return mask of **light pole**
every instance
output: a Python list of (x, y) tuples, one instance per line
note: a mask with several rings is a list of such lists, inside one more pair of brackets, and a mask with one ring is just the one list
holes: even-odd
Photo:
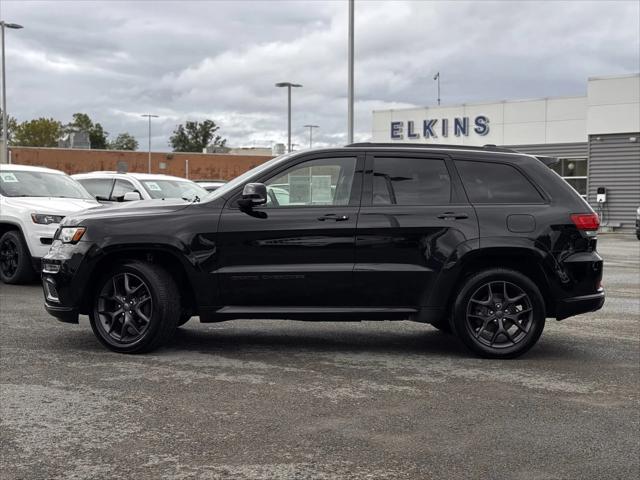
[(319, 128), (319, 126), (318, 125), (314, 125), (308, 124), (309, 125), (304, 125), (305, 128), (309, 128), (309, 148), (312, 148), (313, 128)]
[(8, 129), (8, 122), (6, 102), (6, 83), (5, 60), (5, 28), (16, 29), (23, 29), (22, 25), (0, 21), (1, 30), (2, 48), (2, 110), (2, 161), (8, 163), (10, 162), (8, 151), (8, 137), (7, 133)]
[(275, 84), (276, 87), (287, 87), (288, 93), (288, 152), (292, 152), (291, 147), (292, 147), (291, 140), (291, 88), (299, 88), (303, 86), (300, 84), (296, 84), (289, 82), (280, 82)]
[(142, 114), (141, 117), (147, 117), (148, 119), (148, 173), (151, 173), (151, 118), (158, 118), (158, 115), (150, 114)]
[(434, 81), (437, 80), (437, 102), (439, 106), (441, 102), (440, 95), (440, 72), (437, 72), (435, 76), (433, 77)]
[(349, 0), (349, 14), (348, 37), (348, 138), (347, 143), (350, 144), (354, 142), (354, 0)]

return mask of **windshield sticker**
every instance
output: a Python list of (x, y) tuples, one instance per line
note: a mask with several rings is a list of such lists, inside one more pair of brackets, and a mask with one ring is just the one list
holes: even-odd
[(150, 191), (162, 191), (159, 185), (155, 182), (145, 182), (145, 184)]
[(13, 172), (0, 172), (0, 179), (5, 183), (19, 183), (19, 181)]

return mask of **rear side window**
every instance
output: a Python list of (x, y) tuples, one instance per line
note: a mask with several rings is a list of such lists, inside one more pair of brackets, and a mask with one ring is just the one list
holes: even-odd
[(93, 197), (99, 197), (102, 199), (108, 199), (110, 195), (113, 183), (113, 179), (103, 179), (77, 179)]
[(451, 193), (451, 180), (444, 161), (437, 159), (376, 157), (374, 161), (373, 184), (373, 205), (438, 205), (450, 203)]
[(514, 204), (543, 203), (544, 200), (529, 180), (522, 175), (515, 167), (506, 164), (472, 161), (456, 161), (456, 166), (461, 177), (467, 194), (471, 203), (486, 204)]

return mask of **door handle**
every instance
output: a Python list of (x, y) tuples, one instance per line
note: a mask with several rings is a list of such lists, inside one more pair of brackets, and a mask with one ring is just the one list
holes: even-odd
[(339, 216), (335, 214), (327, 214), (317, 218), (318, 221), (322, 221), (331, 220), (338, 222), (339, 221), (345, 221), (349, 219), (350, 218), (346, 215), (341, 215)]
[(446, 212), (445, 213), (438, 215), (437, 218), (442, 219), (448, 220), (461, 219), (467, 219), (468, 215), (464, 213)]

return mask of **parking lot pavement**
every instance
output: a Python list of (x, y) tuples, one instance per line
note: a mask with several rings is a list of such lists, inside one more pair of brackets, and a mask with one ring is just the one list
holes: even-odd
[(237, 321), (219, 324), (199, 324), (195, 318), (182, 328), (168, 347), (143, 357), (109, 353), (97, 343), (84, 316), (78, 326), (59, 323), (43, 311), (40, 286), (0, 286), (0, 476), (4, 479), (95, 478), (171, 478), (298, 479), (487, 478), (496, 479), (637, 478), (639, 472), (640, 244), (634, 237), (601, 236), (599, 249), (605, 258), (606, 305), (602, 311), (558, 322), (550, 320), (538, 345), (525, 358), (509, 361), (480, 360), (469, 355), (456, 340), (426, 325), (407, 322), (313, 323), (275, 321)]

